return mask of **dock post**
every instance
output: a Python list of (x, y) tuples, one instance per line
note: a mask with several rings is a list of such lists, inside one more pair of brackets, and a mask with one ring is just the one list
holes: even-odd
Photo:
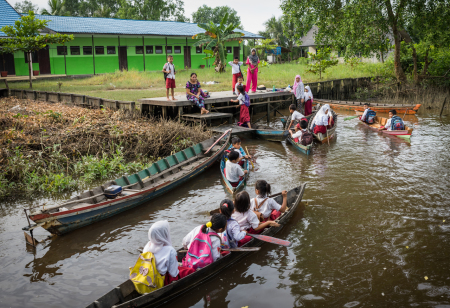
[(181, 117), (183, 114), (183, 106), (178, 106), (178, 121), (181, 122)]
[(271, 123), (270, 122), (270, 98), (268, 98), (267, 111), (267, 124)]

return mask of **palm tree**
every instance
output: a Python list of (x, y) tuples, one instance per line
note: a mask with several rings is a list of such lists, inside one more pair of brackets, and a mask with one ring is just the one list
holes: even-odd
[(228, 18), (228, 12), (224, 17), (219, 25), (217, 25), (211, 22), (209, 24), (203, 23), (198, 24), (198, 26), (207, 32), (195, 34), (192, 38), (200, 40), (193, 44), (193, 47), (206, 45), (204, 52), (209, 55), (209, 56), (204, 59), (215, 58), (214, 64), (217, 71), (221, 73), (224, 72), (226, 63), (226, 50), (224, 43), (229, 41), (238, 40), (240, 44), (242, 40), (243, 33), (235, 32), (233, 31), (238, 27), (233, 23), (226, 25)]
[(58, 16), (64, 15), (64, 9), (63, 4), (61, 0), (48, 0), (48, 6), (50, 7), (50, 11), (49, 11), (46, 9), (45, 8), (41, 10), (41, 14), (44, 15), (60, 15)]

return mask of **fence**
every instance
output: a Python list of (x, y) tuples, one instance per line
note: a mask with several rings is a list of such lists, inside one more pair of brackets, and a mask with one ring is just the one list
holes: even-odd
[(320, 99), (337, 100), (342, 100), (349, 99), (351, 94), (355, 93), (357, 90), (357, 88), (367, 87), (373, 82), (378, 83), (378, 77), (364, 77), (360, 78), (354, 78), (340, 79), (328, 81), (309, 83), (305, 83), (305, 85), (309, 85), (314, 96), (314, 98)]

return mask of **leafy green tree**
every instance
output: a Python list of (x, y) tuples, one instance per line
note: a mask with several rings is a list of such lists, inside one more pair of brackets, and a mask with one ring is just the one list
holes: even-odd
[(214, 64), (216, 67), (216, 71), (221, 73), (225, 71), (226, 59), (226, 49), (224, 45), (227, 42), (235, 40), (239, 40), (240, 44), (242, 41), (242, 36), (245, 34), (238, 32), (234, 32), (236, 25), (232, 23), (227, 24), (229, 16), (227, 12), (218, 26), (211, 21), (209, 24), (203, 23), (198, 24), (198, 26), (207, 32), (197, 34), (192, 37), (194, 39), (199, 39), (200, 40), (194, 43), (193, 47), (206, 45), (204, 52), (209, 55), (204, 59), (215, 58)]
[(51, 15), (62, 16), (66, 14), (64, 9), (63, 2), (60, 0), (48, 0), (48, 2), (47, 2), (50, 9), (50, 11), (49, 11), (46, 9), (45, 8), (41, 10), (41, 14), (44, 15)]
[(243, 26), (242, 26), (240, 17), (238, 16), (237, 11), (233, 9), (228, 6), (218, 6), (213, 8), (206, 5), (202, 5), (204, 6), (199, 7), (197, 11), (192, 14), (192, 19), (193, 23), (207, 23), (212, 22), (219, 25), (225, 15), (228, 14), (229, 18), (228, 22), (237, 25), (235, 26), (243, 31)]
[(21, 2), (17, 2), (14, 6), (15, 10), (19, 12), (20, 13), (26, 13), (30, 11), (32, 11), (35, 13), (37, 13), (39, 9), (39, 7), (38, 6), (33, 4), (31, 1), (25, 0)]
[(47, 26), (48, 21), (36, 19), (33, 11), (29, 11), (29, 14), (25, 16), (21, 16), (19, 20), (15, 21), (14, 26), (9, 25), (1, 28), (0, 30), (6, 34), (7, 38), (0, 39), (0, 45), (13, 50), (25, 52), (28, 58), (29, 68), (29, 78), (30, 88), (32, 88), (32, 52), (36, 51), (45, 47), (49, 44), (63, 44), (74, 39), (73, 35), (59, 34), (49, 34), (41, 35), (39, 32)]
[(309, 55), (312, 61), (308, 65), (308, 71), (313, 73), (315, 74), (319, 74), (319, 78), (322, 79), (322, 73), (324, 73), (329, 67), (334, 66), (338, 64), (338, 60), (334, 57), (331, 54), (331, 48), (329, 47), (322, 47), (319, 49), (317, 49), (317, 54), (308, 52)]
[(184, 22), (189, 22), (189, 19), (184, 16), (184, 2), (180, 0), (120, 0), (120, 7), (118, 10), (116, 17), (121, 18), (128, 19), (151, 20), (168, 20)]

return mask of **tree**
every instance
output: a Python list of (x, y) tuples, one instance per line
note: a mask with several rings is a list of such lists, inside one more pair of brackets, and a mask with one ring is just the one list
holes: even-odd
[(308, 66), (308, 71), (309, 71), (315, 74), (319, 74), (319, 79), (322, 79), (321, 75), (330, 67), (338, 64), (338, 60), (331, 56), (331, 48), (327, 47), (322, 47), (319, 49), (317, 49), (317, 54), (308, 52), (309, 55), (312, 60), (312, 61)]
[(36, 19), (33, 11), (29, 11), (29, 14), (20, 18), (21, 19), (15, 21), (14, 26), (9, 25), (1, 28), (0, 30), (5, 33), (8, 38), (4, 38), (0, 39), (0, 45), (1, 45), (16, 51), (22, 51), (26, 53), (29, 65), (29, 76), (30, 88), (32, 88), (32, 52), (36, 51), (45, 47), (49, 44), (63, 44), (74, 39), (73, 35), (59, 34), (48, 34), (42, 35), (38, 33), (47, 26), (48, 21)]
[(121, 0), (120, 5), (116, 17), (126, 19), (153, 20), (169, 20), (183, 22), (189, 22), (189, 19), (184, 16), (184, 2), (180, 0)]
[(65, 12), (63, 4), (61, 0), (48, 0), (48, 2), (47, 2), (50, 9), (50, 11), (49, 11), (46, 9), (45, 8), (41, 10), (41, 14), (44, 15), (55, 15), (60, 16), (65, 15)]
[(229, 18), (228, 22), (237, 25), (235, 26), (243, 31), (243, 26), (242, 26), (240, 17), (238, 16), (237, 11), (233, 9), (228, 6), (219, 6), (212, 8), (206, 5), (202, 5), (197, 11), (192, 14), (192, 19), (193, 23), (207, 23), (212, 22), (219, 25), (225, 15), (228, 14)]
[(239, 40), (240, 44), (242, 41), (242, 36), (245, 34), (238, 32), (234, 32), (236, 25), (232, 23), (227, 24), (229, 16), (227, 12), (218, 26), (211, 21), (209, 24), (203, 23), (198, 24), (198, 26), (207, 32), (195, 34), (192, 38), (200, 40), (193, 44), (193, 47), (206, 45), (204, 52), (209, 55), (209, 56), (204, 59), (215, 58), (214, 64), (216, 67), (216, 71), (221, 73), (224, 72), (226, 63), (226, 49), (224, 45), (227, 41)]
[(32, 11), (35, 13), (37, 13), (39, 9), (39, 7), (38, 6), (33, 4), (31, 1), (25, 0), (22, 2), (17, 2), (14, 6), (15, 10), (20, 13), (25, 13), (31, 11)]
[(263, 39), (257, 40), (255, 46), (253, 47), (257, 50), (258, 56), (261, 60), (263, 54), (268, 52), (271, 51), (277, 47), (276, 43), (275, 45), (274, 43), (274, 39), (268, 38), (270, 39)]

